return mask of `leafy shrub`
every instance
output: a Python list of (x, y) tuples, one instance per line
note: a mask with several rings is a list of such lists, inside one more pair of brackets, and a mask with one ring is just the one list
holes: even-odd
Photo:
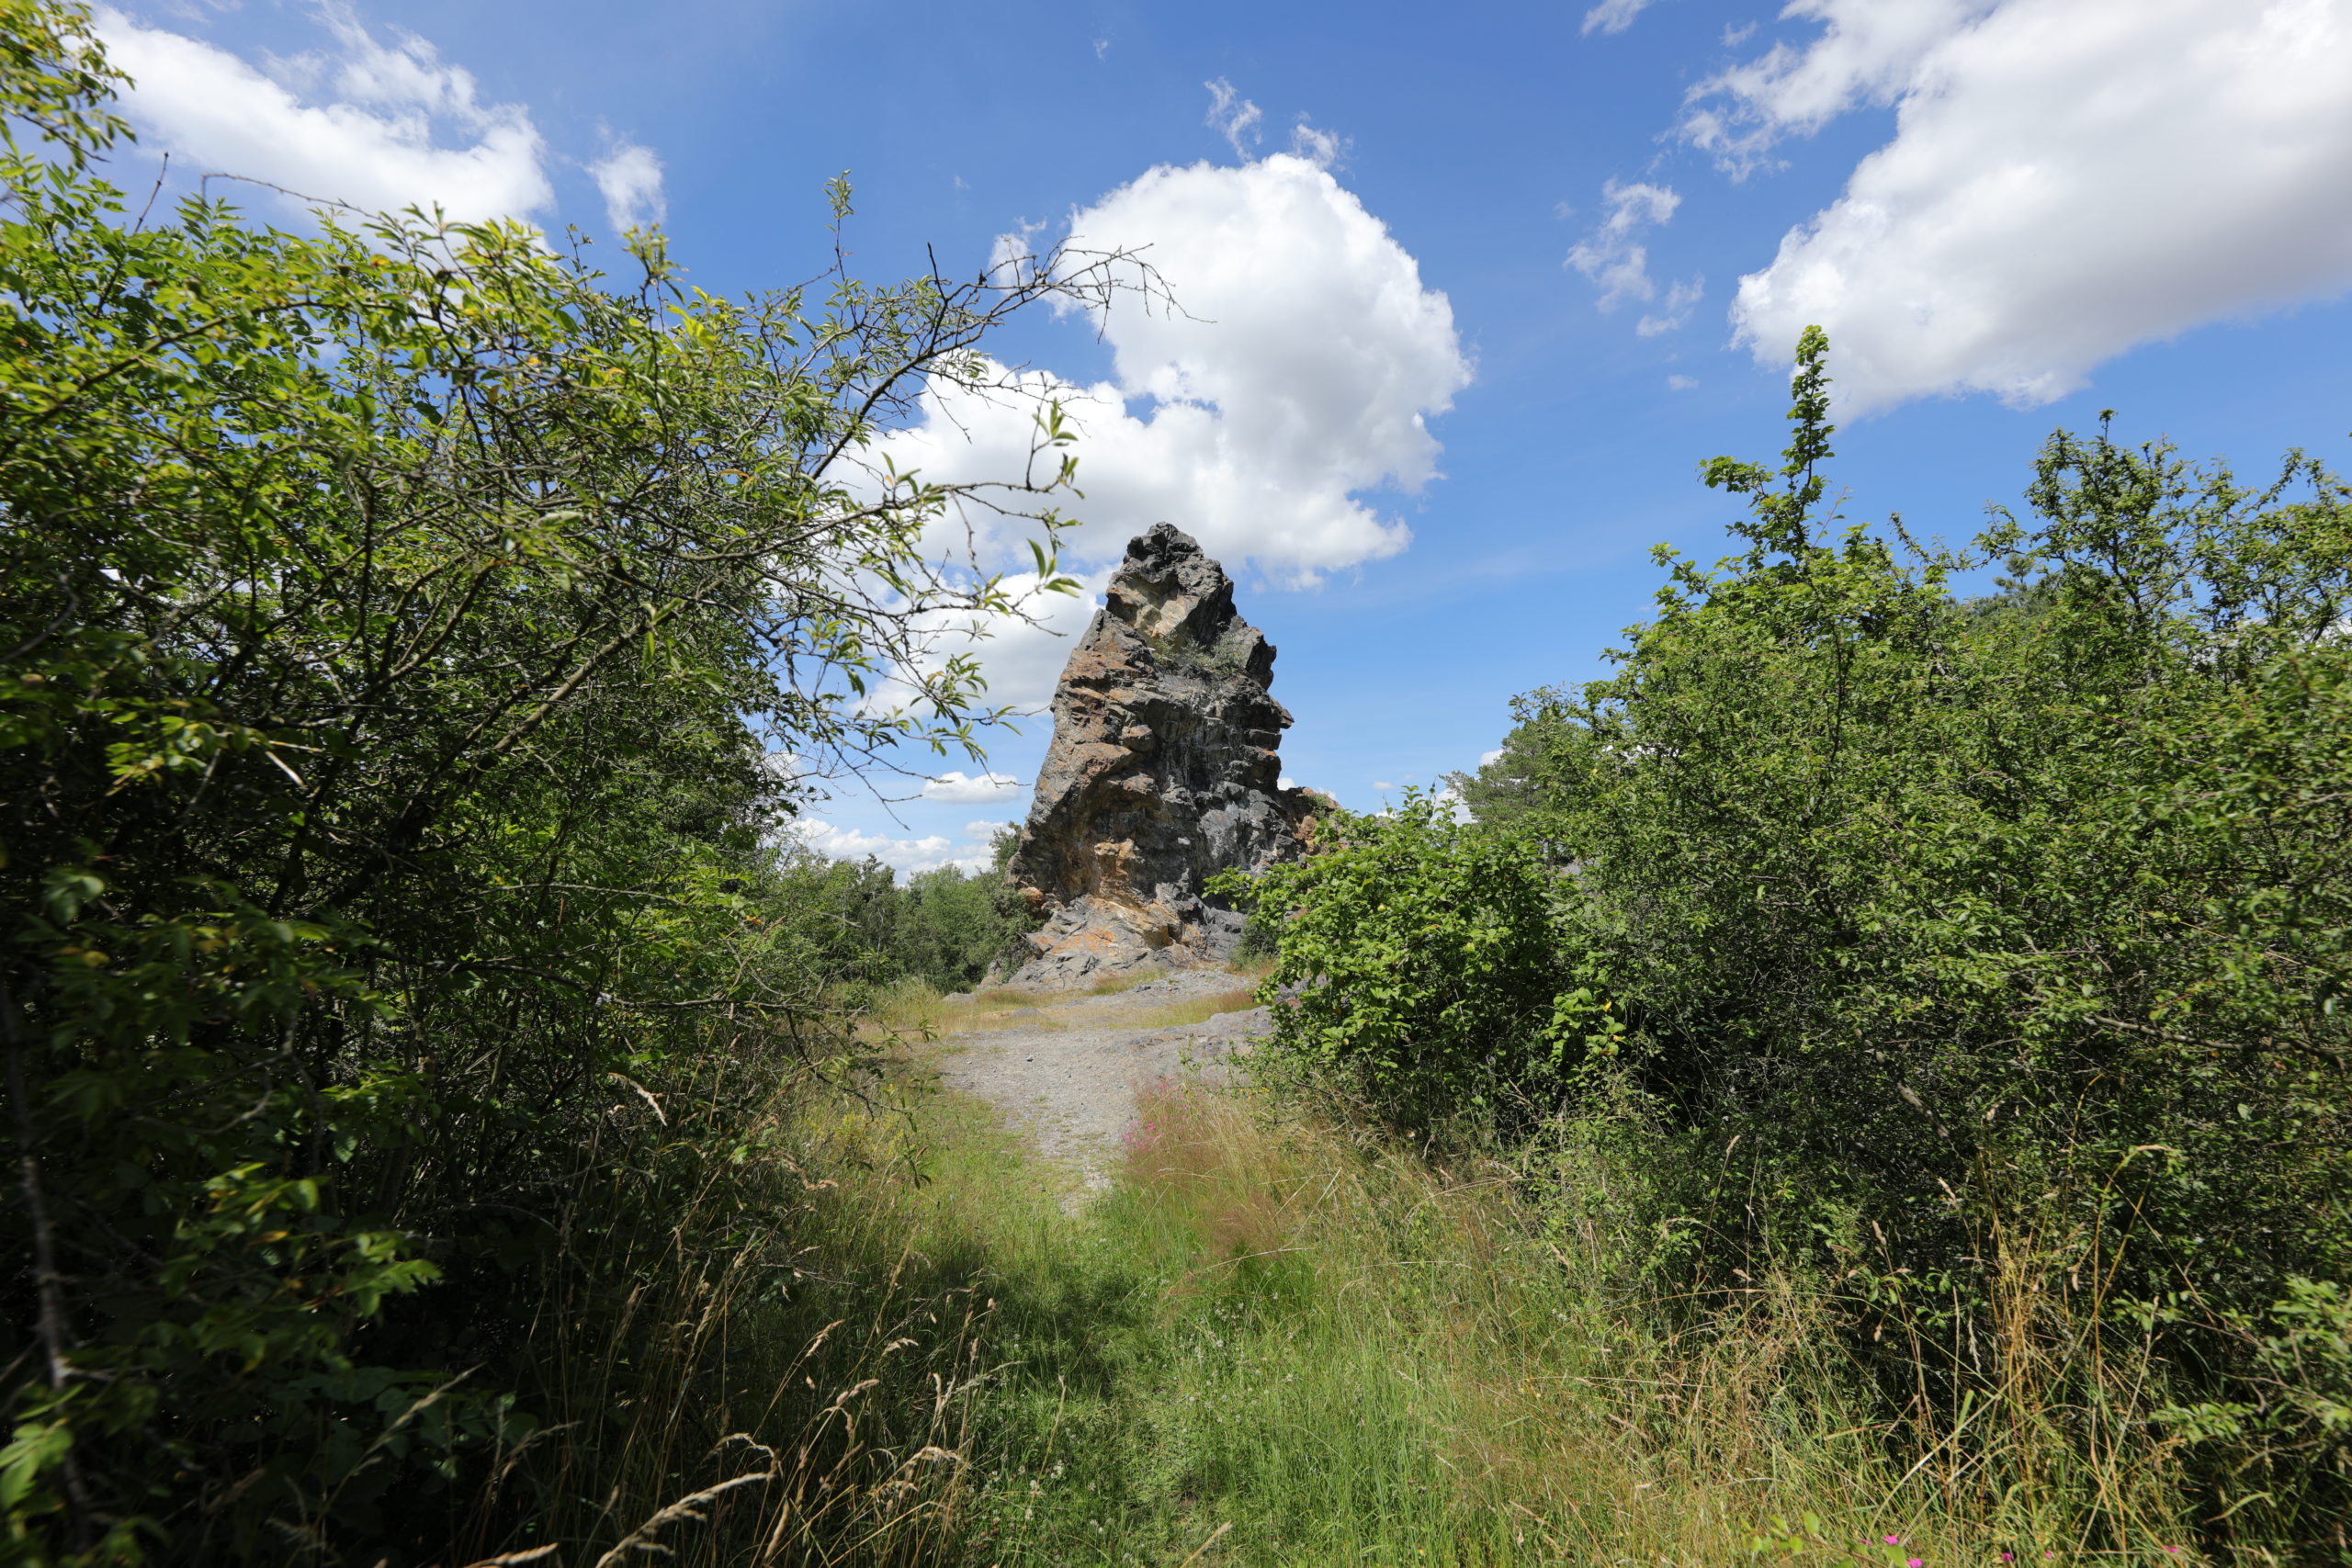
[[(1900, 525), (1852, 526), (1829, 500), (1826, 341), (1809, 332), (1799, 350), (1791, 444), (1778, 468), (1716, 458), (1707, 482), (1749, 500), (1739, 551), (1711, 569), (1660, 552), (1672, 575), (1604, 681), (1522, 698), (1519, 731), (1465, 795), (1561, 868), (1578, 969), (1556, 979), (1613, 998), (1627, 1032), (1610, 1104), (1647, 1127), (1650, 1220), (1659, 1296), (1732, 1311), (1767, 1266), (1843, 1282), (1854, 1352), (1907, 1421), (2012, 1391), (2030, 1362), (2079, 1460), (2147, 1445), (2160, 1409), (2204, 1409), (2198, 1471), (2220, 1543), (2296, 1541), (2352, 1506), (2324, 1436), (2336, 1375), (2312, 1326), (2352, 1261), (2352, 1171), (2343, 1078), (2352, 964), (2352, 491), (2320, 464), (2292, 454), (2267, 485), (2184, 464), (2167, 448), (2057, 433), (2037, 459), (2026, 521), (2000, 513), (1969, 552), (1917, 547)], [(1377, 896), (1303, 873), (1291, 931), (1345, 950), (1314, 956), (1335, 1019), (1382, 984), (1388, 933), (1325, 919)], [(1551, 1038), (1499, 1032), (1534, 1077), (1556, 1060)], [(1996, 594), (1962, 601), (1952, 578), (1996, 563), (2009, 574)], [(2116, 1379), (2092, 1347), (2129, 1341), (2147, 1376)], [(1426, 1077), (1396, 1083), (1408, 1108), (1444, 1093)], [(1453, 1092), (1467, 1094), (1483, 1062), (1456, 1049)], [(2309, 1382), (2285, 1393), (2287, 1345)], [(2238, 1447), (2215, 1413), (2245, 1411)], [(1383, 885), (1418, 885), (1403, 863)]]
[(1272, 1051), (1297, 1066), (1336, 1072), (1398, 1120), (1420, 1123), (1474, 1105), (1493, 1108), (1500, 1086), (1555, 1082), (1567, 1061), (1566, 1037), (1555, 1025), (1563, 931), (1556, 916), (1560, 878), (1521, 836), (1455, 819), (1447, 802), (1410, 794), (1391, 816), (1334, 815), (1325, 820), (1315, 854), (1250, 878), (1228, 873), (1211, 887), (1278, 927), (1278, 961), (1260, 993), (1275, 1005)]
[[(1611, 682), (1544, 697), (1554, 793), (1541, 829), (1605, 917), (1612, 971), (1634, 1012), (1645, 1078), (1687, 1122), (1747, 1128), (1832, 1203), (1860, 1193), (1871, 1217), (1954, 1261), (1972, 1245), (1945, 1192), (1955, 1170), (2041, 1193), (2056, 1182), (2072, 1222), (2103, 1229), (2117, 1246), (2141, 1225), (2199, 1237), (2199, 1288), (2267, 1303), (2296, 1268), (2335, 1275), (2352, 1237), (2334, 1218), (2344, 1125), (2326, 1089), (2341, 1045), (2352, 883), (2338, 780), (2352, 759), (2352, 649), (2335, 632), (2352, 593), (2352, 538), (2341, 484), (2300, 458), (2266, 491), (2109, 441), (2052, 437), (2030, 492), (2041, 524), (1998, 523), (1973, 558), (1927, 553), (1906, 566), (1893, 545), (1859, 527), (1821, 544), (1823, 344), (1812, 339), (1801, 366), (1796, 437), (1778, 491), (1761, 470), (1719, 459), (1710, 477), (1756, 499), (1749, 551), (1708, 572), (1683, 562)], [(2007, 558), (2019, 586), (1992, 604), (1960, 604), (1942, 585), (1951, 572), (1989, 555)], [(2162, 1247), (2105, 1263), (2150, 1296), (2178, 1280)]]
[[(553, 1286), (582, 1238), (661, 1221), (637, 1174), (727, 1155), (726, 1132), (669, 1115), (676, 1095), (747, 1116), (787, 1060), (827, 1062), (851, 1047), (842, 989), (866, 964), (809, 869), (764, 847), (798, 802), (770, 754), (857, 758), (905, 739), (973, 748), (983, 707), (971, 661), (916, 659), (924, 615), (1005, 607), (998, 580), (926, 558), (924, 529), (968, 492), (883, 475), (850, 483), (875, 422), (899, 416), (929, 378), (985, 375), (971, 348), (1008, 308), (1102, 271), (1057, 265), (1008, 290), (931, 279), (722, 301), (681, 288), (656, 236), (635, 242), (636, 287), (616, 286), (519, 226), (324, 216), (315, 236), (258, 231), (204, 198), (135, 226), (88, 163), (122, 133), (103, 103), (112, 78), (78, 7), (0, 0), (0, 1010), (17, 1201), (2, 1212), (0, 1383), (14, 1429), (0, 1462), (0, 1511), (12, 1562), (324, 1560), (356, 1541), (390, 1563), (435, 1560), (545, 1419), (542, 1346)], [(1035, 514), (1046, 576), (1064, 469), (996, 499)], [(896, 708), (868, 694), (929, 669)]]

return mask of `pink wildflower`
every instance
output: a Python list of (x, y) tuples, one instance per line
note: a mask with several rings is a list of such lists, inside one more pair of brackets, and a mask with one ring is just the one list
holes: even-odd
[(1900, 1536), (1890, 1534), (1883, 1538), (1884, 1543), (1891, 1546), (1900, 1544)]

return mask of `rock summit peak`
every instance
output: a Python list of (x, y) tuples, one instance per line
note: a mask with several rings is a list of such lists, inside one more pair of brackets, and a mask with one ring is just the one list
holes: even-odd
[(1074, 649), (1053, 701), (1054, 736), (1008, 876), (1046, 923), (1030, 936), (1013, 983), (1061, 988), (1152, 969), (1188, 967), (1229, 957), (1239, 938), (1244, 917), (1204, 896), (1206, 880), (1224, 869), (1253, 871), (1302, 853), (1317, 796), (1281, 785), (1278, 744), (1292, 717), (1269, 694), (1276, 649), (1235, 610), (1232, 581), (1190, 536), (1163, 522), (1132, 540), (1098, 613)]

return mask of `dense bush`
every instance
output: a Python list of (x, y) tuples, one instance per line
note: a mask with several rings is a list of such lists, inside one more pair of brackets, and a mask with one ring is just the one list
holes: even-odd
[(9, 1561), (324, 1560), (354, 1541), (391, 1563), (435, 1557), (491, 1486), (519, 1508), (534, 1431), (553, 1415), (544, 1335), (561, 1298), (628, 1311), (628, 1294), (559, 1295), (585, 1235), (669, 1226), (662, 1185), (728, 1142), (787, 1061), (821, 1063), (853, 1047), (842, 986), (869, 976), (818, 869), (766, 848), (796, 799), (778, 756), (859, 758), (902, 739), (968, 746), (987, 711), (970, 661), (925, 659), (925, 616), (1003, 607), (997, 580), (927, 553), (924, 532), (962, 493), (874, 470), (859, 454), (931, 377), (973, 378), (989, 324), (1041, 290), (1108, 286), (1108, 271), (1057, 264), (1008, 288), (849, 280), (731, 303), (680, 288), (656, 238), (633, 242), (639, 286), (618, 288), (521, 227), (324, 217), (315, 234), (263, 231), (209, 199), (134, 223), (90, 166), (122, 132), (103, 108), (110, 76), (76, 8), (0, 0), (0, 1003), (16, 1199), (0, 1216), (0, 1378), (14, 1426), (0, 1467)]
[(1556, 874), (1519, 834), (1457, 820), (1442, 799), (1410, 794), (1396, 811), (1384, 816), (1331, 815), (1318, 834), (1318, 853), (1250, 878), (1229, 873), (1214, 885), (1276, 931), (1277, 960), (1264, 987), (1274, 998), (1275, 1055), (1295, 1065), (1332, 1074), (1361, 1092), (1385, 1115), (1417, 1127), (1474, 1106), (1498, 1109), (1498, 1092), (1555, 1085), (1572, 1046), (1581, 1060), (1584, 1025), (1606, 1026), (1605, 1006), (1587, 990), (1562, 995)]
[[(1828, 501), (1826, 344), (1815, 332), (1800, 346), (1792, 442), (1778, 469), (1717, 458), (1707, 482), (1751, 500), (1741, 551), (1711, 569), (1677, 559), (1652, 621), (1632, 630), (1612, 679), (1529, 696), (1504, 756), (1463, 787), (1473, 807), (1561, 867), (1556, 989), (1611, 1001), (1628, 1032), (1606, 1092), (1637, 1112), (1651, 1146), (1647, 1264), (1679, 1300), (1733, 1302), (1763, 1267), (1797, 1268), (1843, 1294), (1857, 1350), (1906, 1420), (2012, 1391), (2027, 1359), (2047, 1351), (2050, 1421), (2082, 1455), (2182, 1443), (2222, 1543), (2330, 1540), (2352, 1498), (2343, 1421), (2352, 1190), (2345, 1074), (2352, 932), (2352, 507), (2342, 481), (2298, 454), (2264, 487), (2097, 435), (2054, 434), (2037, 460), (2027, 519), (2000, 514), (1967, 553), (1915, 547), (1901, 525), (1849, 526)], [(1344, 926), (1372, 862), (1352, 844), (1311, 873), (1288, 873), (1284, 973), (1329, 976), (1319, 1007), (1336, 1020), (1381, 999), (1388, 975), (1461, 963), (1416, 935)], [(1476, 1087), (1475, 1045), (1412, 1040), (1411, 1100)], [(1451, 876), (1444, 841), (1378, 874), (1384, 890)], [(1530, 1078), (1554, 1062), (1557, 1037), (1497, 1021)], [(1956, 597), (1953, 575), (1998, 563), (2009, 575), (1989, 598)], [(1292, 1031), (1279, 1043), (1311, 1052), (1328, 1036)]]

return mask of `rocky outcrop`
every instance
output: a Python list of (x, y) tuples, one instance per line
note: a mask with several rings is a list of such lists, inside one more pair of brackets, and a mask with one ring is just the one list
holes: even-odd
[(1163, 523), (1132, 542), (1100, 611), (1073, 651), (1053, 703), (1054, 736), (1009, 877), (1045, 924), (1031, 935), (1012, 983), (1059, 988), (1148, 969), (1187, 967), (1230, 956), (1245, 918), (1203, 894), (1206, 880), (1223, 869), (1258, 870), (1302, 852), (1317, 795), (1281, 786), (1277, 747), (1291, 715), (1268, 694), (1276, 650), (1235, 612), (1232, 581), (1190, 536)]

